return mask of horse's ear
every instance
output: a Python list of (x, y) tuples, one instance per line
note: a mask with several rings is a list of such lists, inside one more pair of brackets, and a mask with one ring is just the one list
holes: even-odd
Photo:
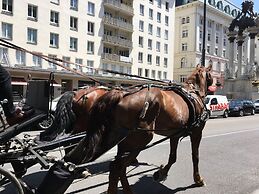
[(196, 69), (199, 69), (201, 66), (199, 63), (196, 65)]
[(209, 64), (209, 65), (206, 69), (208, 72), (212, 70), (212, 64)]

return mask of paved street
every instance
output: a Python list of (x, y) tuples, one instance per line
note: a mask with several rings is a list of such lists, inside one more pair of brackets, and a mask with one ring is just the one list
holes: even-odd
[[(206, 183), (206, 187), (196, 188), (193, 186), (192, 173), (192, 163), (191, 158), (190, 143), (188, 137), (179, 143), (177, 161), (170, 170), (167, 180), (162, 183), (153, 182), (152, 175), (159, 166), (166, 163), (168, 158), (169, 146), (168, 141), (143, 152), (138, 158), (141, 164), (140, 166), (128, 168), (128, 172), (129, 180), (136, 194), (170, 194), (174, 193), (195, 194), (230, 194), (235, 193), (244, 194), (259, 193), (259, 145), (258, 141), (259, 137), (259, 114), (253, 116), (237, 117), (210, 119), (208, 122), (204, 131), (203, 138), (200, 149), (200, 171)], [(108, 163), (104, 162), (113, 158), (117, 149), (112, 149), (96, 162), (90, 165), (90, 169), (95, 173), (100, 173), (89, 178), (76, 180), (69, 188), (67, 193), (84, 193), (95, 194), (105, 192), (107, 188), (108, 174)], [(27, 182), (33, 185), (37, 185), (44, 175), (44, 171), (39, 171), (39, 167), (33, 167), (25, 178)], [(155, 139), (161, 138), (156, 135)]]

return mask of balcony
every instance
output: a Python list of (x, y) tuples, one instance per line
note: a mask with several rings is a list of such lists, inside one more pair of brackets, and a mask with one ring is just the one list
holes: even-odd
[(132, 16), (134, 15), (134, 11), (132, 6), (127, 5), (116, 0), (104, 0), (104, 6), (106, 6), (114, 9), (115, 8), (120, 10), (124, 13), (126, 13)]
[(106, 43), (111, 44), (115, 46), (118, 46), (126, 48), (132, 48), (132, 41), (130, 40), (123, 39), (117, 36), (113, 36), (105, 35), (103, 37), (103, 42)]
[(112, 26), (128, 31), (133, 32), (133, 25), (131, 23), (125, 22), (122, 21), (116, 18), (105, 16), (103, 19), (104, 24), (106, 24)]
[(103, 53), (102, 55), (102, 59), (105, 60), (113, 61), (118, 62), (126, 63), (128, 64), (132, 64), (132, 59), (128, 57), (122, 56), (115, 54)]

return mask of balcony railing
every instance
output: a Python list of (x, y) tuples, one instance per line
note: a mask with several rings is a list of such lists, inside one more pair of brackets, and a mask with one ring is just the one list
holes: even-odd
[(117, 36), (113, 36), (105, 35), (103, 37), (103, 41), (114, 45), (128, 48), (132, 48), (132, 41), (130, 40), (126, 40), (121, 38)]
[(119, 9), (120, 9), (125, 12), (125, 11), (131, 15), (134, 15), (133, 7), (120, 2), (121, 1), (113, 0), (104, 0), (104, 5), (110, 5)]
[(102, 59), (113, 61), (127, 63), (132, 63), (132, 59), (128, 57), (121, 56), (116, 54), (103, 53), (102, 55)]
[(121, 28), (122, 28), (129, 31), (133, 32), (133, 25), (131, 23), (125, 22), (122, 21), (116, 18), (106, 16), (103, 18), (103, 22), (106, 24), (111, 25)]

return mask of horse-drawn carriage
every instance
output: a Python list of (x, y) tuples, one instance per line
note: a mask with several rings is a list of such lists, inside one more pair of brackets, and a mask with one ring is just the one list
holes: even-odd
[[(118, 152), (115, 160), (111, 162), (110, 169), (108, 193), (113, 194), (117, 193), (117, 189), (118, 181), (120, 180), (124, 191), (127, 193), (132, 193), (126, 174), (126, 169), (136, 158), (141, 151), (153, 146), (165, 140), (170, 139), (170, 153), (167, 165), (163, 167), (154, 173), (154, 179), (158, 181), (164, 180), (167, 176), (169, 170), (176, 161), (176, 150), (180, 137), (190, 136), (192, 149), (193, 169), (193, 178), (196, 185), (201, 186), (205, 184), (199, 173), (198, 163), (199, 161), (199, 146), (202, 135), (202, 131), (205, 125), (208, 115), (203, 99), (206, 95), (208, 88), (212, 83), (211, 70), (211, 66), (207, 68), (198, 66), (187, 80), (184, 86), (174, 85), (143, 85), (135, 87), (134, 90), (113, 88), (93, 87), (75, 92), (69, 92), (64, 94), (59, 101), (55, 115), (55, 135), (64, 131), (72, 135), (68, 137), (60, 140), (54, 140), (44, 144), (33, 142), (24, 138), (20, 140), (14, 137), (25, 130), (30, 126), (38, 122), (47, 117), (49, 99), (48, 98), (50, 89), (49, 85), (41, 84), (41, 93), (38, 97), (35, 88), (39, 89), (36, 82), (29, 83), (28, 99), (27, 103), (33, 106), (39, 113), (34, 116), (29, 120), (17, 126), (5, 129), (0, 135), (0, 143), (1, 147), (0, 158), (0, 164), (11, 163), (14, 169), (16, 177), (1, 168), (1, 173), (12, 181), (18, 189), (19, 193), (23, 193), (20, 181), (17, 178), (21, 177), (26, 172), (27, 168), (39, 162), (43, 168), (48, 168), (50, 163), (60, 163), (67, 168), (68, 172), (85, 167), (84, 163), (87, 163), (96, 159), (114, 146), (118, 144)], [(72, 150), (66, 154), (64, 160), (56, 160), (46, 154), (49, 151), (60, 146), (73, 145), (73, 142), (77, 144)], [(166, 137), (152, 144), (149, 144), (154, 134), (162, 135)], [(62, 188), (62, 193), (66, 191), (68, 184)], [(38, 101), (44, 95), (46, 99)], [(47, 193), (55, 193), (53, 189)], [(12, 142), (15, 142), (15, 146), (12, 146)], [(30, 94), (32, 90), (34, 95)], [(5, 182), (2, 178), (1, 182)]]
[[(13, 184), (19, 194), (23, 194), (24, 192), (21, 184), (23, 183), (20, 178), (26, 174), (28, 168), (39, 163), (44, 169), (48, 169), (51, 163), (62, 162), (57, 158), (48, 154), (51, 150), (62, 147), (70, 146), (76, 143), (86, 135), (82, 133), (57, 140), (49, 142), (41, 142), (38, 138), (36, 139), (28, 133), (35, 130), (39, 130), (37, 126), (43, 121), (47, 119), (49, 115), (49, 102), (52, 98), (52, 88), (51, 79), (47, 81), (39, 80), (33, 80), (29, 81), (27, 87), (26, 100), (23, 105), (23, 109), (30, 109), (33, 113), (29, 118), (21, 123), (10, 126), (9, 127), (5, 120), (4, 115), (0, 115), (1, 119), (0, 138), (0, 165), (2, 166), (6, 165), (13, 168), (10, 171), (3, 167), (0, 167), (0, 192), (4, 190), (7, 185)], [(7, 102), (7, 98), (1, 102), (1, 105)]]

